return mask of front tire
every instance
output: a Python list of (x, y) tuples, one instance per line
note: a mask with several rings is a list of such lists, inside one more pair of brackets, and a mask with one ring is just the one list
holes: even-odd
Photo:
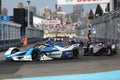
[(107, 52), (108, 53), (105, 55), (110, 56), (112, 55), (111, 49), (108, 49)]
[(117, 55), (117, 51), (118, 53), (117, 46), (116, 48), (112, 50), (113, 54), (113, 55)]

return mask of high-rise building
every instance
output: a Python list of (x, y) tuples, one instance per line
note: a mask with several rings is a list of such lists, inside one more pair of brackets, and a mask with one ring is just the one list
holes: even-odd
[(47, 7), (45, 8), (44, 9), (44, 13), (43, 14), (46, 20), (47, 19), (51, 19), (51, 14), (52, 14), (51, 10)]
[[(36, 15), (37, 14), (36, 7), (34, 6), (30, 6), (29, 9), (32, 13), (33, 11), (33, 15)], [(25, 9), (28, 9), (28, 6), (25, 6)]]
[[(27, 12), (29, 12), (25, 9), (23, 8), (14, 8), (14, 22), (18, 23), (22, 25), (21, 28), (21, 36), (25, 35), (25, 30), (27, 26), (28, 21), (27, 18), (28, 17)], [(33, 14), (34, 13), (30, 12), (30, 25), (33, 26)]]
[(78, 18), (77, 14), (73, 14), (75, 13), (71, 14), (70, 15), (72, 22), (73, 23), (78, 22)]
[(83, 16), (82, 17), (83, 12), (83, 8), (82, 5), (77, 5), (73, 6), (73, 13), (77, 15), (79, 17), (77, 18), (82, 18)]
[(44, 8), (40, 8), (39, 12), (38, 10), (38, 15), (43, 17), (44, 12)]
[(18, 8), (23, 8), (23, 6), (24, 6), (22, 2), (19, 2), (18, 4)]
[(0, 1), (0, 15), (1, 13), (1, 0)]
[(2, 10), (1, 8), (1, 13), (3, 16), (7, 16), (8, 12), (9, 11), (5, 8), (3, 8)]

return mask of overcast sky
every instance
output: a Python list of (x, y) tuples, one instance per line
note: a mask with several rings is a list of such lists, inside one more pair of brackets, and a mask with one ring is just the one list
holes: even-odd
[[(31, 1), (30, 5), (32, 6), (36, 6), (37, 10), (37, 14), (39, 10), (40, 11), (42, 8), (49, 7), (53, 12), (55, 8), (55, 4), (57, 3), (57, 0), (29, 0)], [(8, 15), (13, 15), (13, 8), (17, 8), (18, 3), (21, 2), (22, 2), (24, 6), (27, 6), (27, 0), (2, 0), (2, 8), (4, 8), (4, 7), (8, 9)], [(63, 11), (68, 12), (72, 12), (72, 8), (73, 10), (72, 6), (74, 5), (66, 5), (68, 6), (65, 5), (63, 6), (61, 6)], [(87, 9), (91, 9), (91, 8), (95, 9), (95, 7), (92, 3), (92, 5), (84, 5), (84, 8)]]

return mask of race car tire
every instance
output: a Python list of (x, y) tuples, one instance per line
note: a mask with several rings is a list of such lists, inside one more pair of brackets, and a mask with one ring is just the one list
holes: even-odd
[(32, 61), (39, 61), (40, 59), (40, 54), (39, 50), (36, 49), (32, 51)]
[(118, 50), (117, 47), (116, 48), (112, 50), (112, 54), (115, 55), (117, 55)]
[[(11, 52), (11, 54), (16, 54), (14, 53), (21, 51), (17, 48), (14, 48)], [(10, 60), (5, 60), (8, 61), (15, 61), (11, 58)]]
[(112, 55), (111, 49), (108, 49), (107, 52), (108, 53), (105, 55), (110, 56)]
[(78, 49), (74, 49), (72, 50), (73, 54), (73, 58), (75, 59), (79, 59), (79, 50)]

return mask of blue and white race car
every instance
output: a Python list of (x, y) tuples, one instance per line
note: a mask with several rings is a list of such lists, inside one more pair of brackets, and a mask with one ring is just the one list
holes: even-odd
[(17, 47), (12, 47), (8, 49), (4, 55), (4, 60), (7, 61), (12, 61), (10, 60), (15, 61), (36, 61), (47, 60), (58, 59), (73, 58), (79, 58), (79, 51), (78, 47), (79, 49), (79, 44), (74, 44), (67, 47), (64, 47), (60, 45), (43, 44), (42, 44), (36, 44), (34, 47), (24, 51), (20, 51)]

